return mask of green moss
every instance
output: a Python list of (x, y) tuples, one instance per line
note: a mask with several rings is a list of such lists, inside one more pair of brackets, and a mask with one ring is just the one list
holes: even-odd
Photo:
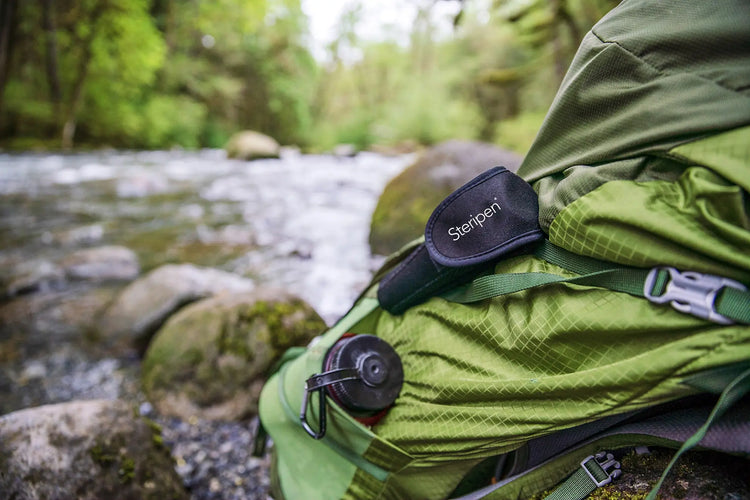
[(191, 383), (184, 386), (184, 390), (190, 399), (200, 406), (206, 407), (220, 403), (230, 398), (236, 392), (237, 388), (249, 384), (248, 375), (238, 368), (219, 367), (213, 362), (210, 363), (204, 363), (197, 366)]
[(162, 434), (163, 430), (162, 426), (153, 420), (145, 417), (138, 417), (144, 422), (149, 429), (151, 433), (151, 440), (154, 446), (158, 450), (165, 451), (169, 454), (169, 451), (164, 442)]
[(247, 245), (233, 245), (225, 243), (206, 243), (196, 240), (189, 241), (178, 241), (168, 248), (162, 256), (166, 262), (173, 262), (177, 263), (188, 262), (202, 266), (219, 268), (228, 262), (247, 254), (249, 249)]
[(443, 199), (449, 195), (452, 190), (451, 185), (437, 186), (422, 178), (425, 169), (421, 164), (417, 163), (389, 182), (379, 199), (372, 217), (369, 242), (373, 252), (382, 255), (388, 255), (394, 252), (410, 241), (420, 236), (423, 232), (430, 215)]
[(168, 257), (171, 248), (177, 245), (179, 238), (191, 229), (188, 225), (183, 227), (177, 226), (172, 227), (156, 227), (151, 229), (131, 227), (129, 231), (123, 233), (121, 238), (114, 242), (130, 248), (138, 254), (142, 272), (146, 272), (159, 266), (168, 263), (178, 263), (177, 259)]
[(152, 441), (155, 446), (161, 448), (165, 447), (164, 441), (162, 435), (160, 434), (153, 434), (152, 437)]
[(299, 300), (269, 302), (260, 300), (252, 304), (238, 309), (237, 314), (223, 323), (217, 346), (220, 353), (231, 353), (250, 362), (255, 359), (254, 340), (259, 340), (271, 345), (279, 354), (288, 347), (305, 342), (325, 329), (325, 323), (313, 313), (305, 303)]
[(648, 493), (633, 493), (625, 491), (621, 491), (612, 486), (608, 486), (597, 489), (586, 498), (589, 500), (644, 500)]
[(105, 468), (118, 461), (119, 457), (119, 451), (113, 450), (111, 446), (108, 446), (101, 442), (97, 442), (89, 451), (89, 454), (92, 460), (98, 465)]
[(185, 364), (190, 365), (194, 365), (198, 364), (202, 362), (204, 358), (204, 353), (200, 349), (196, 348), (190, 348), (183, 354), (182, 358)]
[(151, 397), (159, 398), (158, 391), (182, 392), (196, 405), (206, 407), (222, 403), (245, 391), (257, 380), (263, 377), (273, 363), (288, 347), (304, 345), (326, 328), (325, 324), (306, 303), (300, 300), (258, 300), (252, 303), (213, 307), (196, 307), (192, 312), (169, 323), (151, 345), (144, 361), (142, 376), (144, 391)]
[(217, 348), (219, 353), (229, 353), (247, 361), (252, 361), (255, 356), (252, 347), (248, 342), (248, 333), (259, 327), (256, 323), (257, 319), (256, 315), (252, 313), (252, 310), (248, 311), (240, 309), (234, 317), (230, 318), (222, 323), (221, 327), (221, 331), (217, 339)]
[[(161, 440), (161, 426), (145, 418), (139, 418), (144, 426), (139, 426), (129, 435), (119, 434), (97, 438), (94, 444), (88, 451), (89, 457), (101, 470), (97, 477), (97, 486), (91, 491), (96, 497), (107, 498), (116, 493), (124, 498), (163, 498), (166, 491), (168, 498), (186, 498), (181, 483), (174, 470), (173, 459)], [(152, 488), (144, 487), (148, 481), (157, 484), (157, 497), (150, 496)]]
[(122, 458), (120, 469), (119, 467), (118, 472), (118, 477), (121, 484), (125, 484), (133, 480), (135, 476), (135, 461), (130, 457), (126, 456)]
[[(310, 320), (309, 310), (305, 304), (298, 300), (294, 300), (289, 302), (276, 302), (264, 317), (267, 322), (268, 328), (269, 341), (272, 346), (278, 350), (283, 350), (290, 346), (297, 345), (306, 338), (325, 327), (325, 325), (317, 325), (316, 320)], [(292, 321), (287, 320), (293, 317), (298, 312), (302, 313)], [(305, 320), (300, 316), (305, 315)]]
[(149, 419), (150, 418), (141, 417), (144, 422), (149, 428), (151, 430), (152, 434), (161, 435), (161, 434), (163, 430), (162, 426), (153, 420)]

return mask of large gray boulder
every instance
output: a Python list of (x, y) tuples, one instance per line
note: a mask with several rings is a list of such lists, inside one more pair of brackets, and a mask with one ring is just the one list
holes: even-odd
[(300, 299), (281, 291), (261, 289), (247, 294), (217, 296), (188, 306), (170, 318), (154, 337), (146, 353), (142, 367), (142, 386), (150, 401), (161, 414), (181, 417), (185, 419), (195, 416), (206, 419), (235, 420), (256, 415), (259, 394), (271, 366), (289, 347), (305, 345), (326, 328), (325, 323), (310, 306)]
[(425, 225), (431, 213), (443, 199), (456, 189), (481, 173), (495, 166), (503, 166), (515, 172), (520, 165), (522, 158), (516, 154), (487, 143), (453, 140), (440, 144), (423, 152), (416, 162), (389, 183), (382, 194), (373, 213), (369, 241), (373, 254), (387, 255), (397, 250), (405, 244), (423, 234)]
[(170, 265), (160, 267), (131, 283), (120, 293), (101, 316), (97, 324), (97, 330), (102, 341), (106, 344), (135, 347), (140, 350), (144, 350), (150, 338), (170, 315), (185, 305), (200, 299), (223, 293), (240, 293), (252, 290), (254, 285), (252, 280), (230, 273), (210, 268), (198, 267), (190, 264)]
[(175, 470), (172, 457), (162, 443), (158, 427), (134, 415), (133, 409), (121, 401), (94, 400), (65, 403), (22, 410), (0, 417), (0, 497), (19, 499), (77, 499), (81, 500), (150, 498), (157, 499), (188, 499), (187, 494)]
[(230, 139), (225, 147), (228, 157), (244, 160), (251, 160), (265, 158), (278, 158), (280, 154), (280, 146), (276, 140), (266, 135), (250, 130), (236, 133)]

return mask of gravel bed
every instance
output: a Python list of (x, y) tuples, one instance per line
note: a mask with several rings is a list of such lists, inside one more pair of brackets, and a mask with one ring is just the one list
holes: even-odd
[(176, 463), (176, 468), (193, 500), (271, 500), (269, 493), (269, 470), (270, 460), (268, 455), (261, 458), (252, 456), (255, 430), (258, 422), (257, 418), (244, 422), (219, 422), (192, 418), (187, 421), (175, 418), (167, 418), (157, 415), (149, 403), (141, 403), (140, 413), (158, 423), (162, 428), (162, 436), (165, 444), (171, 451)]

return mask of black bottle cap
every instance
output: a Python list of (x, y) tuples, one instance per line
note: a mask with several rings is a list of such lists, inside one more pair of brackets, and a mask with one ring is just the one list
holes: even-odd
[(344, 338), (334, 345), (326, 357), (325, 371), (344, 369), (357, 369), (358, 378), (334, 383), (327, 386), (327, 391), (336, 401), (349, 410), (369, 412), (381, 410), (391, 405), (399, 395), (403, 382), (403, 370), (400, 358), (394, 349), (385, 341), (373, 335), (363, 334)]

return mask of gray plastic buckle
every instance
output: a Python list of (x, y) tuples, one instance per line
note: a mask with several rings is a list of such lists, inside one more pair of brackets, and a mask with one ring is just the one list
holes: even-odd
[[(618, 461), (614, 460), (614, 455), (605, 451), (587, 457), (580, 464), (582, 468), (593, 482), (597, 488), (604, 486), (610, 483), (621, 475), (620, 464)], [(597, 480), (589, 469), (587, 465), (592, 460), (608, 476), (601, 481)], [(611, 468), (613, 470), (607, 470)]]
[[(715, 300), (718, 293), (723, 287), (731, 287), (743, 291), (748, 290), (742, 283), (723, 277), (695, 272), (681, 272), (671, 267), (654, 267), (648, 274), (644, 284), (644, 295), (650, 302), (660, 304), (668, 302), (676, 309), (681, 312), (691, 314), (697, 317), (709, 320), (719, 324), (729, 325), (735, 323), (731, 319), (717, 312), (715, 308)], [(653, 288), (660, 271), (667, 271), (671, 277), (664, 293), (658, 296), (653, 294)]]

